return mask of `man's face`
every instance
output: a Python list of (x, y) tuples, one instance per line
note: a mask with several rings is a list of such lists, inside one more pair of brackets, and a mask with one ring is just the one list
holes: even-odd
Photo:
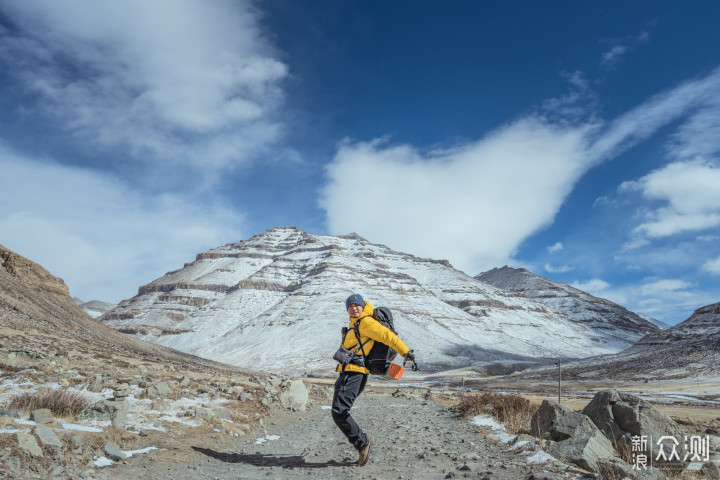
[(363, 307), (359, 305), (355, 304), (351, 304), (348, 308), (348, 312), (351, 318), (358, 318), (362, 312), (363, 311)]

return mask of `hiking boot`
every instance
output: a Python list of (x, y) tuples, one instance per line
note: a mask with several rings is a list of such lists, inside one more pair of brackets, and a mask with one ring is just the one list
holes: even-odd
[(366, 447), (359, 451), (358, 466), (362, 466), (366, 464), (368, 460), (371, 447), (372, 443), (370, 438), (368, 435), (368, 442), (366, 446)]

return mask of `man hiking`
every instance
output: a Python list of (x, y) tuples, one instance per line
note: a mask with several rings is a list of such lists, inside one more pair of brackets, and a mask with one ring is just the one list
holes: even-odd
[[(376, 341), (387, 345), (408, 360), (414, 361), (414, 356), (396, 334), (373, 318), (373, 306), (356, 293), (346, 299), (346, 308), (349, 315), (349, 327), (342, 344), (343, 347), (357, 353), (352, 362), (345, 365), (338, 365), (337, 370), (340, 374), (335, 383), (333, 400), (331, 408), (333, 420), (350, 442), (359, 452), (358, 464), (362, 466), (367, 463), (372, 442), (369, 436), (365, 434), (350, 415), (350, 410), (355, 400), (362, 392), (365, 387), (369, 371), (364, 365), (363, 359), (364, 355), (368, 354)], [(355, 326), (361, 338), (356, 338)]]

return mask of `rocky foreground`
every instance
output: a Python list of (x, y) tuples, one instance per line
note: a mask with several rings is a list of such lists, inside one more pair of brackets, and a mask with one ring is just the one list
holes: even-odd
[[(646, 417), (652, 406), (607, 390), (582, 413), (545, 402), (527, 425), (525, 434), (510, 435), (484, 411), (463, 418), (457, 411), (460, 393), (407, 387), (399, 389), (383, 383), (371, 384), (357, 402), (352, 414), (374, 439), (370, 463), (362, 468), (355, 465), (357, 455), (332, 422), (329, 410), (333, 390), (329, 380), (303, 380), (274, 376), (207, 373), (160, 366), (155, 369), (109, 369), (102, 373), (84, 370), (61, 355), (40, 359), (27, 352), (13, 351), (0, 359), (0, 478), (37, 479), (216, 479), (305, 478), (430, 479), (453, 478), (574, 480), (609, 478), (603, 472), (608, 470), (634, 478), (665, 478), (658, 470), (650, 477), (636, 476), (607, 439), (607, 432), (594, 425), (604, 412), (620, 409), (624, 424), (613, 427), (616, 437), (636, 427), (647, 434)], [(698, 463), (689, 478), (720, 478), (719, 420), (712, 425), (710, 461)], [(17, 399), (61, 394), (85, 400), (74, 412), (59, 413), (51, 409), (70, 403), (66, 398), (44, 408), (18, 405)], [(672, 420), (665, 418), (670, 424), (652, 432), (684, 433)]]

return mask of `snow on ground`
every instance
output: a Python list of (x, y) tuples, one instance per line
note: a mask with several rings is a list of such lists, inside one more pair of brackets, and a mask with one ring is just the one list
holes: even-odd
[(279, 440), (281, 437), (277, 435), (266, 435), (265, 437), (259, 438), (256, 440), (255, 444), (262, 444), (268, 441), (270, 441)]

